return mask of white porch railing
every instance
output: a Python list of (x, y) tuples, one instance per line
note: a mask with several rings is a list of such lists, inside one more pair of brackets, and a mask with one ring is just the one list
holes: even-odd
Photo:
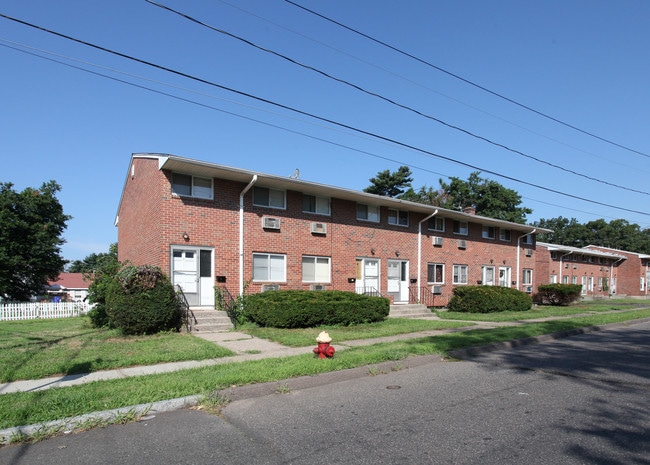
[(4, 303), (0, 304), (0, 321), (7, 320), (22, 320), (71, 317), (72, 316), (78, 316), (87, 313), (93, 306), (86, 302), (28, 302), (26, 303)]

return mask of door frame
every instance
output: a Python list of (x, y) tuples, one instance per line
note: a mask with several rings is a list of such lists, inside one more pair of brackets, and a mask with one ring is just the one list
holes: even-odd
[[(404, 304), (409, 303), (409, 260), (397, 259), (388, 259), (387, 286), (387, 293), (393, 296), (393, 303), (398, 304)], [(390, 275), (390, 268), (391, 264), (397, 264), (399, 276), (397, 279), (393, 279)], [(397, 290), (393, 289), (392, 281), (396, 281), (398, 281), (398, 286)]]
[[(195, 276), (196, 292), (184, 292), (190, 306), (210, 307), (214, 307), (214, 255), (215, 251), (214, 247), (208, 247), (181, 245), (170, 245), (170, 275), (172, 284), (176, 285), (174, 263), (174, 251), (189, 252), (195, 253), (195, 265), (194, 270), (185, 270), (189, 273), (193, 272)], [(205, 260), (209, 260), (209, 263), (203, 263), (203, 267), (200, 266)]]

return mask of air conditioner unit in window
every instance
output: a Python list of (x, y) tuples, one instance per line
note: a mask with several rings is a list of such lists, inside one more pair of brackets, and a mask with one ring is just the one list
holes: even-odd
[(432, 286), (432, 294), (437, 295), (441, 295), (442, 293), (442, 286), (436, 285), (438, 286)]
[(311, 233), (316, 234), (323, 234), (323, 235), (327, 233), (327, 224), (318, 222), (312, 222), (310, 226)]
[(527, 286), (525, 290), (525, 292), (530, 293), (532, 293), (533, 287), (531, 286)]
[(444, 238), (442, 237), (440, 237), (434, 236), (432, 241), (434, 246), (442, 246), (444, 242)]
[(277, 284), (266, 284), (262, 285), (262, 292), (271, 291), (275, 291), (280, 290), (280, 286)]
[(279, 218), (271, 217), (263, 217), (262, 220), (262, 227), (265, 229), (280, 229), (280, 220)]
[(322, 284), (312, 284), (311, 286), (310, 284), (310, 289), (315, 291), (319, 291), (327, 289), (326, 288), (326, 286)]
[(531, 249), (525, 249), (525, 254), (527, 257), (531, 257), (533, 254), (533, 250)]
[(457, 243), (458, 248), (462, 249), (466, 249), (467, 245), (467, 241), (465, 240), (458, 240)]

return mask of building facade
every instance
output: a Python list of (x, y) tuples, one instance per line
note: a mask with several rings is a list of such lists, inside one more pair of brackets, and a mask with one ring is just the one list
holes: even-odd
[(471, 210), (461, 212), (310, 182), (295, 178), (270, 175), (164, 154), (134, 154), (131, 159), (116, 218), (119, 260), (158, 266), (182, 287), (192, 306), (212, 306), (214, 302), (214, 285), (225, 287), (234, 295), (277, 289), (331, 289), (382, 294), (395, 304), (421, 302), (431, 306), (446, 306), (455, 286), (471, 284), (501, 285), (532, 293), (536, 278), (536, 233), (548, 231), (525, 225), (478, 216)]

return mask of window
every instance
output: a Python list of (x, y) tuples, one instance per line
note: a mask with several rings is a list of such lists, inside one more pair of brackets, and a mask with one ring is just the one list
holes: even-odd
[(531, 234), (527, 234), (529, 235), (523, 236), (522, 241), (523, 244), (532, 245), (533, 243), (533, 235)]
[(253, 204), (257, 206), (268, 207), (272, 208), (285, 209), (286, 207), (285, 191), (262, 187), (255, 186), (253, 189)]
[(399, 210), (392, 209), (388, 209), (388, 223), (392, 225), (408, 226), (409, 220), (408, 212)]
[(467, 235), (468, 233), (468, 222), (464, 221), (454, 221), (453, 224), (453, 232), (454, 234)]
[(286, 281), (286, 269), (285, 265), (286, 259), (286, 255), (259, 253), (253, 253), (253, 281)]
[(302, 212), (313, 213), (323, 215), (331, 215), (330, 204), (330, 199), (325, 197), (320, 197), (311, 195), (303, 194), (302, 203)]
[(640, 277), (640, 290), (643, 291), (645, 290), (645, 279), (644, 277)]
[(176, 173), (172, 173), (172, 192), (177, 195), (207, 199), (213, 199), (213, 193), (212, 178), (207, 178), (196, 177), (189, 175)]
[(557, 279), (558, 279), (557, 275), (551, 273), (549, 281), (552, 284), (554, 284), (558, 282)]
[(569, 277), (565, 275), (562, 279), (563, 283), (563, 284), (567, 284), (569, 283), (569, 279), (568, 279)]
[(302, 281), (306, 282), (330, 283), (330, 257), (304, 256), (302, 258)]
[(445, 222), (444, 218), (440, 217), (435, 217), (428, 220), (428, 230), (443, 232), (445, 231)]
[(524, 286), (525, 285), (532, 285), (533, 283), (533, 270), (531, 269), (524, 269), (523, 271), (523, 275), (522, 277)]
[(434, 284), (444, 284), (444, 264), (434, 263), (428, 263), (427, 272), (427, 282)]
[(453, 284), (467, 284), (468, 280), (468, 265), (453, 265)]
[(576, 276), (572, 276), (572, 284), (577, 284), (577, 278)]
[(499, 239), (502, 241), (506, 241), (510, 242), (511, 240), (511, 231), (510, 229), (506, 229), (500, 228), (500, 232)]
[(496, 228), (488, 226), (483, 226), (482, 231), (482, 238), (487, 239), (495, 239), (495, 230)]
[(552, 251), (554, 252), (551, 252), (551, 258), (555, 260), (559, 259), (558, 258), (558, 255), (556, 251)]
[(379, 207), (370, 205), (362, 204), (357, 204), (357, 219), (360, 220), (374, 222), (379, 222), (380, 217), (379, 214)]

